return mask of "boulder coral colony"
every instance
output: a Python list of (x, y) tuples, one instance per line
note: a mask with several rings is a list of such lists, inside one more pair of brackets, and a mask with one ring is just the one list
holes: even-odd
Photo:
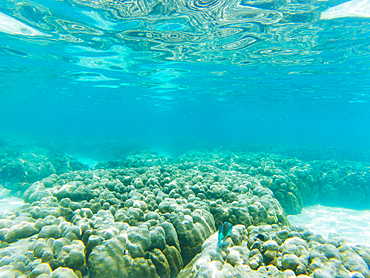
[[(292, 227), (285, 215), (299, 213), (303, 206), (318, 203), (368, 209), (370, 193), (370, 166), (357, 162), (313, 161), (307, 162), (281, 155), (257, 152), (201, 153), (184, 154), (175, 159), (150, 152), (135, 152), (121, 160), (98, 163), (93, 171), (75, 159), (27, 153), (0, 156), (0, 178), (3, 182), (3, 191), (10, 189), (24, 199), (25, 203), (21, 208), (0, 214), (0, 277), (131, 277), (187, 278), (192, 277), (361, 277), (370, 278), (370, 247), (362, 245), (350, 246), (345, 239), (334, 236), (326, 240), (304, 228)], [(232, 224), (232, 230), (219, 249), (217, 231), (226, 221)]]

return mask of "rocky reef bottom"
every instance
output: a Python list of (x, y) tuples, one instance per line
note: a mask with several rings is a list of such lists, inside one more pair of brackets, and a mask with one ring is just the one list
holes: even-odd
[(217, 249), (217, 240), (216, 235), (209, 237), (202, 246), (202, 252), (195, 257), (180, 273), (178, 277), (182, 278), (189, 277), (286, 277), (341, 277), (345, 278), (356, 277), (369, 277), (370, 273), (368, 265), (370, 252), (370, 246), (350, 246), (343, 240), (336, 238), (324, 240), (321, 235), (316, 235), (305, 229), (291, 229), (274, 225), (263, 225), (256, 227), (235, 226), (231, 236), (229, 248), (224, 252)]
[[(304, 192), (313, 196), (320, 191), (320, 185), (311, 168), (292, 166), (288, 160), (281, 161), (281, 168), (266, 166), (262, 169), (257, 163), (265, 163), (252, 156), (243, 158), (244, 165), (254, 164), (251, 168), (234, 163), (239, 157), (209, 153), (183, 156), (176, 160), (159, 157), (151, 153), (137, 153), (127, 158), (123, 163), (102, 163), (94, 170), (80, 170), (51, 175), (29, 185), (22, 195), (25, 204), (17, 209), (0, 212), (0, 277), (80, 277), (91, 278), (100, 277), (139, 278), (228, 277), (341, 277), (346, 278), (361, 277), (370, 278), (370, 247), (366, 245), (354, 245), (334, 234), (326, 239), (305, 228), (293, 227), (287, 217), (287, 211), (300, 211), (306, 199)], [(218, 229), (226, 221), (234, 226), (222, 249), (218, 244)], [(367, 188), (367, 176), (362, 174), (363, 188)]]

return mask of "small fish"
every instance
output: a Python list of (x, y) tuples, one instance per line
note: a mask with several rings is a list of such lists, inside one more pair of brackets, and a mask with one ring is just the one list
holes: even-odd
[(224, 244), (226, 240), (231, 234), (233, 226), (232, 224), (226, 221), (225, 221), (221, 227), (220, 228), (218, 234), (218, 248), (221, 249)]

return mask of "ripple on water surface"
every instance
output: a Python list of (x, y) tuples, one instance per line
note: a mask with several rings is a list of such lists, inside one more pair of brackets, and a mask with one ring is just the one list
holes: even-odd
[(288, 217), (292, 225), (301, 226), (305, 227), (315, 233), (320, 234), (325, 238), (329, 236), (329, 234), (336, 234), (348, 240), (353, 243), (370, 245), (370, 210), (358, 210), (335, 207), (328, 207), (320, 205), (313, 206), (310, 206), (303, 209), (301, 214), (297, 215), (292, 215)]

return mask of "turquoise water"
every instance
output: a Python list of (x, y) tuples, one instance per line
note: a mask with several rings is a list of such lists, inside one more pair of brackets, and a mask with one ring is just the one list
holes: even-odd
[[(34, 252), (21, 266), (16, 264), (18, 259), (30, 254), (36, 241), (41, 244), (47, 231), (56, 231), (47, 242), (51, 245), (54, 237), (66, 240), (63, 249), (74, 248), (82, 260), (72, 259), (62, 252), (47, 251), (44, 258), (56, 272), (58, 266), (67, 266), (81, 277), (98, 277), (117, 266), (119, 271), (106, 277), (120, 277), (125, 270), (121, 258), (133, 258), (125, 247), (117, 253), (110, 248), (109, 239), (129, 238), (123, 229), (141, 227), (143, 219), (157, 230), (160, 221), (175, 223), (167, 242), (178, 236), (174, 256), (163, 269), (158, 265), (165, 246), (149, 245), (157, 254), (145, 252), (145, 259), (169, 277), (176, 277), (201, 250), (201, 246), (226, 221), (233, 225), (243, 224), (252, 232), (255, 226), (267, 224), (253, 240), (266, 238), (260, 233), (275, 233), (269, 224), (303, 226), (327, 239), (338, 236), (345, 241), (328, 240), (337, 253), (343, 241), (369, 246), (370, 150), (370, 0), (162, 0), (2, 0), (0, 4), (0, 247), (0, 276), (20, 271), (27, 276), (35, 276), (41, 255)], [(354, 270), (362, 271), (364, 277), (370, 277), (369, 247), (358, 247), (356, 252), (363, 252), (364, 260), (348, 247), (341, 259), (336, 277), (358, 277)], [(276, 270), (303, 273), (316, 277), (327, 266), (305, 260), (287, 268), (281, 252), (274, 260)], [(302, 229), (279, 227), (282, 238), (277, 241), (282, 243), (286, 236), (304, 238), (308, 254), (324, 241)], [(273, 258), (266, 253), (242, 266), (255, 269)], [(241, 226), (235, 245), (242, 246)], [(240, 253), (231, 253), (230, 261), (244, 254)], [(225, 273), (228, 265), (220, 256)], [(184, 226), (193, 237), (189, 241)], [(112, 253), (118, 258), (109, 262)], [(142, 259), (137, 265), (144, 268)], [(135, 232), (133, 238), (142, 238)]]
[(92, 144), (95, 150), (105, 142), (139, 146), (168, 153), (197, 148), (225, 149), (242, 145), (262, 145), (309, 146), (344, 150), (353, 157), (358, 154), (363, 160), (370, 147), (369, 108), (370, 23), (368, 1), (303, 1), (272, 1), (268, 0), (248, 1), (87, 1), (79, 0), (57, 1), (14, 1), (0, 2), (0, 132), (2, 137), (41, 141), (77, 149), (85, 155)]

